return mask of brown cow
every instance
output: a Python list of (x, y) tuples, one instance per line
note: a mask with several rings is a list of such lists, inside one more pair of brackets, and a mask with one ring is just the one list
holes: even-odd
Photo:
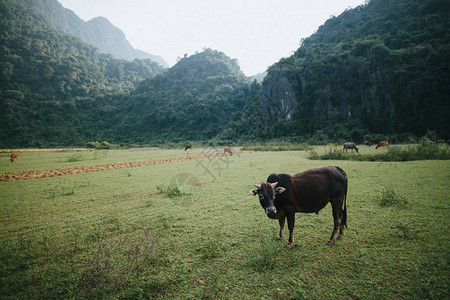
[(355, 149), (357, 153), (359, 153), (358, 150), (358, 149), (355, 144), (356, 143), (351, 142), (347, 142), (343, 144), (343, 151), (344, 153), (344, 149), (346, 153), (348, 149), (353, 149), (351, 150)]
[(185, 147), (185, 151), (189, 149), (191, 149), (191, 151), (193, 147), (191, 146), (193, 145), (186, 145)]
[[(269, 219), (279, 219), (280, 231), (278, 239), (281, 240), (284, 230), (285, 219), (287, 217), (289, 233), (289, 238), (285, 248), (292, 248), (294, 241), (293, 232), (294, 228), (296, 212), (309, 213), (317, 213), (322, 209), (330, 202), (332, 207), (334, 222), (334, 228), (331, 236), (327, 243), (329, 245), (334, 244), (336, 239), (342, 239), (344, 235), (344, 226), (347, 226), (346, 222), (347, 218), (346, 202), (347, 190), (347, 175), (341, 168), (330, 166), (326, 167), (313, 169), (300, 173), (292, 175), (286, 174), (272, 174), (267, 178), (267, 182), (255, 185), (257, 189), (251, 190), (250, 194), (259, 196), (260, 203)], [(336, 235), (339, 228), (339, 236)]]
[(376, 149), (378, 149), (380, 147), (387, 147), (389, 146), (389, 142), (387, 141), (380, 141), (375, 148)]
[(224, 150), (224, 154), (228, 154), (233, 155), (233, 153), (230, 147), (225, 147)]
[(17, 159), (18, 156), (16, 152), (12, 152), (14, 153), (11, 153), (10, 158), (11, 159), (11, 163), (13, 163), (18, 160)]

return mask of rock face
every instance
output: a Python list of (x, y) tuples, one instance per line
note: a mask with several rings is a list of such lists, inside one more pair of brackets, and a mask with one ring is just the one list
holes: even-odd
[(413, 6), (409, 0), (372, 0), (354, 9), (347, 10), (337, 17), (330, 18), (311, 36), (301, 41), (301, 45), (293, 55), (283, 59), (268, 68), (268, 74), (264, 80), (259, 103), (265, 127), (272, 129), (268, 132), (273, 135), (311, 136), (320, 131), (335, 139), (346, 139), (349, 133), (359, 131), (359, 137), (366, 132), (424, 135), (428, 131), (436, 131), (439, 136), (448, 136), (450, 125), (448, 116), (450, 109), (449, 52), (448, 43), (450, 10), (442, 5), (446, 1), (415, 1)]
[[(388, 82), (390, 77), (386, 70), (377, 74), (370, 73), (362, 76), (357, 80), (366, 81), (366, 86), (362, 88), (358, 85), (347, 84), (343, 82), (334, 82), (325, 78), (321, 81), (311, 82), (304, 77), (298, 75), (295, 82), (280, 70), (273, 68), (263, 82), (259, 100), (259, 108), (264, 124), (265, 131), (279, 124), (292, 120), (294, 113), (299, 115), (295, 118), (303, 120), (301, 126), (312, 133), (319, 129), (326, 129), (332, 131), (335, 125), (344, 123), (352, 120), (361, 122), (370, 128), (377, 128), (377, 123), (387, 124), (395, 120), (395, 106), (390, 92), (382, 85)], [(342, 69), (342, 74), (351, 73), (351, 71)], [(312, 89), (314, 93), (310, 94)]]
[(288, 79), (280, 72), (272, 72), (270, 78), (266, 78), (266, 80), (261, 91), (259, 100), (260, 102), (260, 110), (264, 123), (265, 130), (269, 128), (275, 123), (289, 121), (292, 117), (293, 113), (297, 107), (297, 103), (292, 86)]

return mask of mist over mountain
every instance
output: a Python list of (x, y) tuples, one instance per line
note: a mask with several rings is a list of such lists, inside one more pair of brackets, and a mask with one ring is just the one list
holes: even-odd
[(79, 38), (86, 43), (96, 46), (102, 53), (107, 53), (111, 54), (116, 58), (121, 59), (132, 60), (136, 58), (141, 59), (148, 59), (157, 62), (167, 69), (168, 65), (162, 57), (150, 54), (140, 50), (134, 49), (127, 40), (123, 32), (104, 17), (96, 17), (86, 22), (80, 18), (72, 11), (63, 7), (57, 0), (16, 0), (24, 3), (24, 5), (33, 9), (38, 14), (40, 18), (46, 25), (51, 26), (62, 33), (72, 35)]

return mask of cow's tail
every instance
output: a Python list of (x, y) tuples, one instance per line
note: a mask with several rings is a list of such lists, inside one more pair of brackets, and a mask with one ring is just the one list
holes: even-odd
[(345, 171), (339, 167), (336, 166), (337, 169), (344, 175), (345, 179), (345, 183), (344, 198), (344, 207), (342, 223), (344, 225), (347, 227), (347, 212), (346, 203), (347, 193), (348, 183), (348, 179), (347, 175)]
[(347, 213), (346, 202), (347, 194), (347, 190), (348, 182), (346, 177), (345, 193), (344, 194), (344, 210), (342, 223), (347, 227)]

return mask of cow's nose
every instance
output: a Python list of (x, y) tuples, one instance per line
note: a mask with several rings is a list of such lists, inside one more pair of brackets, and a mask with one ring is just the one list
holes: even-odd
[(276, 214), (276, 208), (273, 206), (266, 208), (266, 215), (275, 214)]

